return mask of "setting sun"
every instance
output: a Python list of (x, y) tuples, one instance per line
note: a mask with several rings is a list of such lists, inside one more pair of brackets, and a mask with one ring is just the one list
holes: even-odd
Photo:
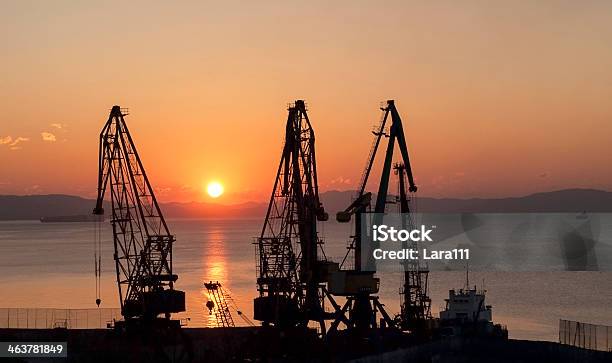
[(222, 184), (218, 182), (214, 181), (207, 184), (207, 192), (210, 197), (215, 198), (216, 198), (222, 195), (224, 191), (224, 188)]

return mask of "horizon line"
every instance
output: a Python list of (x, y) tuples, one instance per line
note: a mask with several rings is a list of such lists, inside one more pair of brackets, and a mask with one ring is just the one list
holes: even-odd
[[(454, 200), (485, 200), (508, 199), (516, 199), (528, 197), (539, 194), (555, 193), (559, 192), (576, 191), (589, 191), (611, 193), (612, 191), (608, 190), (593, 188), (585, 188), (575, 187), (573, 188), (565, 188), (534, 192), (526, 194), (511, 196), (481, 197), (457, 197), (447, 196), (441, 197), (419, 196), (417, 197), (437, 200), (449, 199)], [(264, 204), (268, 202), (264, 199), (262, 200), (250, 200), (238, 203), (222, 203), (211, 201), (197, 201), (193, 200), (189, 201), (159, 201), (160, 204), (205, 204), (225, 206), (236, 206), (254, 203), (255, 204)], [(95, 198), (75, 194), (57, 193), (42, 193), (40, 194), (0, 194), (0, 197), (20, 197), (53, 196), (61, 196), (72, 197), (95, 200)], [(339, 190), (335, 189), (322, 192), (319, 194), (332, 193), (339, 193), (356, 192), (356, 189)]]

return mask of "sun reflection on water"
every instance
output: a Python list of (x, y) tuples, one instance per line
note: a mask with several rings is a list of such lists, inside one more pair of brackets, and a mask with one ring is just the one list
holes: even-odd
[(204, 286), (204, 282), (219, 282), (223, 285), (229, 284), (228, 277), (225, 242), (226, 237), (221, 229), (217, 228), (211, 228), (206, 234), (207, 253), (203, 254), (202, 267), (203, 274), (201, 277), (200, 300), (199, 305), (206, 314), (205, 325), (208, 327), (215, 327), (216, 323), (215, 316), (206, 305), (208, 301), (212, 301), (212, 297), (208, 293)]

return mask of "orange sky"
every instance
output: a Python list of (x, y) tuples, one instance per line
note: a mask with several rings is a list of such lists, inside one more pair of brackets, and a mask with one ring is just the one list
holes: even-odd
[(294, 3), (280, 2), (251, 3), (223, 2), (105, 2), (96, 5), (62, 1), (45, 2), (15, 1), (4, 3), (0, 18), (2, 85), (0, 89), (0, 194), (66, 193), (92, 197), (96, 188), (98, 134), (113, 104), (131, 108), (127, 120), (152, 183), (163, 201), (207, 200), (201, 186), (213, 178), (225, 183), (224, 203), (268, 199), (280, 153), (288, 101), (305, 98), (317, 137), (317, 153), (322, 190), (356, 188), (371, 141), (370, 127), (380, 118), (379, 102), (393, 97), (403, 118), (416, 178), (422, 196), (484, 197), (516, 195), (545, 190), (573, 187), (612, 189), (612, 152), (609, 140), (612, 134), (612, 3), (604, 1), (546, 1), (494, 3), (489, 1), (420, 3), (359, 1)]

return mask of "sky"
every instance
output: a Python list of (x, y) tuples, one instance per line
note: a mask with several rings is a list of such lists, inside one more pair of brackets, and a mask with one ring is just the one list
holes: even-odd
[(0, 15), (1, 72), (0, 103), (0, 194), (38, 194), (61, 193), (93, 197), (96, 191), (98, 135), (113, 104), (129, 108), (128, 124), (150, 179), (161, 201), (210, 201), (203, 190), (210, 180), (219, 180), (227, 191), (217, 202), (232, 203), (266, 200), (270, 194), (283, 140), (287, 103), (305, 98), (316, 135), (320, 187), (323, 191), (356, 189), (372, 139), (371, 128), (380, 118), (379, 102), (394, 98), (402, 119), (420, 195), (439, 197), (489, 197), (516, 196), (541, 191), (578, 187), (612, 190), (612, 101), (612, 2), (606, 1), (444, 1), (430, 2), (396, 1), (223, 2), (193, 1), (74, 2), (75, 1), (2, 1)]

